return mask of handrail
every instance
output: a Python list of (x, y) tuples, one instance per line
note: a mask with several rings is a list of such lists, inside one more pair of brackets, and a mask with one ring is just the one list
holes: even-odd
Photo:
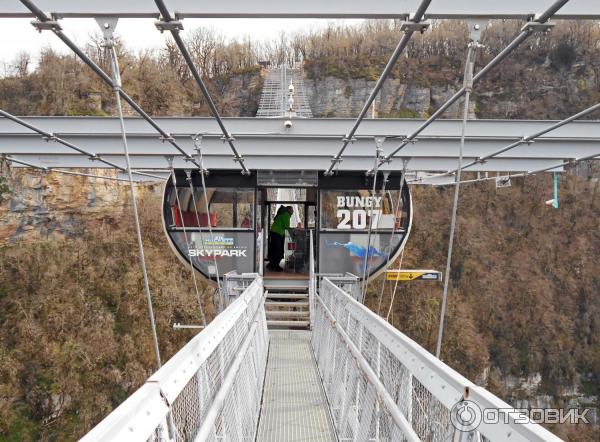
[(396, 424), (401, 430), (406, 440), (416, 442), (420, 440), (405, 417), (401, 413), (398, 406), (388, 392), (372, 368), (367, 362), (344, 329), (338, 325), (335, 317), (325, 304), (320, 296), (316, 295), (316, 299), (323, 309), (325, 313), (331, 322), (333, 327), (340, 335), (357, 362), (360, 368), (366, 376), (368, 380), (374, 387), (381, 401), (385, 403), (387, 410)]
[[(399, 383), (398, 378), (405, 376), (402, 384), (404, 395), (398, 396), (398, 401), (404, 401), (403, 407), (405, 416), (415, 429), (425, 419), (427, 425), (431, 426), (431, 421), (437, 418), (436, 424), (442, 427), (441, 431), (452, 430), (450, 423), (450, 410), (462, 400), (472, 401), (482, 410), (496, 410), (501, 417), (498, 423), (493, 424), (482, 422), (476, 430), (488, 440), (505, 440), (510, 436), (511, 441), (557, 441), (561, 440), (539, 425), (532, 423), (508, 404), (481, 387), (476, 385), (454, 370), (346, 293), (326, 277), (320, 281), (320, 298), (323, 306), (333, 313), (337, 328), (354, 336), (363, 357), (379, 375), (385, 385), (389, 388), (389, 383)], [(427, 416), (411, 412), (413, 406), (411, 401), (416, 401), (419, 396), (427, 398)], [(386, 371), (382, 365), (393, 359), (393, 370)], [(332, 369), (328, 367), (319, 366), (321, 372)], [(319, 342), (313, 341), (313, 347), (318, 346)], [(386, 353), (385, 358), (380, 355)]]
[[(114, 440), (141, 441), (154, 440), (165, 440), (166, 434), (170, 438), (192, 440), (196, 437), (208, 417), (232, 412), (245, 417), (243, 423), (249, 428), (240, 428), (241, 423), (233, 419), (231, 428), (220, 429), (222, 433), (243, 434), (250, 438), (255, 434), (265, 373), (268, 338), (264, 308), (262, 278), (257, 277), (251, 285), (204, 329), (180, 350), (155, 373), (131, 396), (104, 419), (83, 438), (83, 442)], [(225, 408), (222, 403), (231, 398), (225, 394), (235, 382), (247, 388), (248, 402), (232, 401)], [(244, 354), (244, 361), (237, 361), (239, 354)], [(214, 431), (214, 425), (202, 431)], [(248, 377), (253, 378), (253, 383), (246, 382)], [(223, 420), (231, 420), (228, 415)]]

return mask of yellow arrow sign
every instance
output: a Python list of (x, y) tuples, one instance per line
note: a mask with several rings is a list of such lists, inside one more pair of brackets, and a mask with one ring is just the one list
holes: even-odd
[(386, 279), (389, 281), (442, 281), (442, 272), (434, 270), (386, 270)]

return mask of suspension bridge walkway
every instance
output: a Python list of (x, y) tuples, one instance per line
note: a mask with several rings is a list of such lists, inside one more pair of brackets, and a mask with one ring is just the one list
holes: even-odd
[[(140, 388), (83, 438), (84, 442), (114, 440), (141, 441), (253, 441), (264, 442), (287, 441), (449, 441), (554, 441), (559, 439), (483, 388), (466, 379), (395, 328), (356, 299), (358, 290), (348, 289), (347, 279), (315, 274), (312, 258), (308, 294), (310, 324), (308, 330), (268, 323), (265, 307), (268, 295), (263, 277), (258, 274), (239, 275), (225, 288), (230, 305), (165, 364)], [(482, 419), (483, 413), (496, 413), (496, 423)]]

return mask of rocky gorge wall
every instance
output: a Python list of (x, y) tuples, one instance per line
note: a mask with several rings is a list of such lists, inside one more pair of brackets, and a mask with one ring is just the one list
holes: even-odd
[[(358, 115), (372, 90), (376, 82), (362, 78), (354, 79), (343, 79), (329, 76), (317, 80), (313, 79), (305, 79), (306, 92), (313, 114), (317, 117), (324, 117), (353, 118)], [(384, 84), (375, 101), (375, 117), (422, 118), (427, 117), (455, 93), (457, 89), (450, 85), (442, 86), (423, 87), (416, 84), (408, 84), (399, 79), (389, 79)], [(464, 101), (460, 99), (447, 110), (444, 118), (460, 118)], [(471, 103), (469, 118), (476, 118), (475, 111), (475, 103)], [(369, 111), (368, 116), (373, 115)]]
[[(68, 175), (52, 172), (40, 172), (24, 169), (7, 169), (5, 165), (3, 174), (10, 190), (0, 205), (0, 244), (9, 244), (21, 241), (30, 241), (41, 239), (81, 236), (85, 228), (103, 223), (114, 224), (122, 215), (125, 210), (130, 211), (130, 191), (128, 182)], [(160, 186), (145, 185), (136, 187), (140, 198), (145, 194), (159, 194)], [(111, 171), (93, 170), (94, 174), (114, 177), (115, 173)]]

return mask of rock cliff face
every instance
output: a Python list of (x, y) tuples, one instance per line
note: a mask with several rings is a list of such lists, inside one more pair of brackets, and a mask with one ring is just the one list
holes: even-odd
[[(122, 215), (124, 210), (129, 210), (130, 192), (128, 184), (124, 182), (51, 173), (45, 173), (27, 170), (13, 169), (5, 173), (10, 191), (0, 206), (0, 243), (13, 243), (20, 240), (33, 240), (52, 236), (71, 237), (80, 235), (84, 228), (83, 219), (87, 223), (111, 223)], [(138, 186), (138, 194), (157, 191), (156, 186)], [(94, 171), (94, 174), (114, 176), (114, 172)]]
[[(427, 117), (455, 93), (458, 89), (452, 86), (435, 86), (427, 87), (414, 84), (407, 84), (398, 79), (388, 79), (384, 84), (375, 102), (375, 117), (415, 118)], [(317, 117), (357, 117), (376, 82), (363, 79), (342, 79), (330, 76), (319, 79), (305, 79), (306, 91), (313, 114)], [(451, 106), (445, 114), (445, 118), (459, 118), (462, 114), (461, 110), (464, 100), (460, 100)], [(476, 118), (475, 112), (476, 106), (472, 101), (470, 108), (470, 118)], [(368, 117), (372, 115), (370, 111)]]

